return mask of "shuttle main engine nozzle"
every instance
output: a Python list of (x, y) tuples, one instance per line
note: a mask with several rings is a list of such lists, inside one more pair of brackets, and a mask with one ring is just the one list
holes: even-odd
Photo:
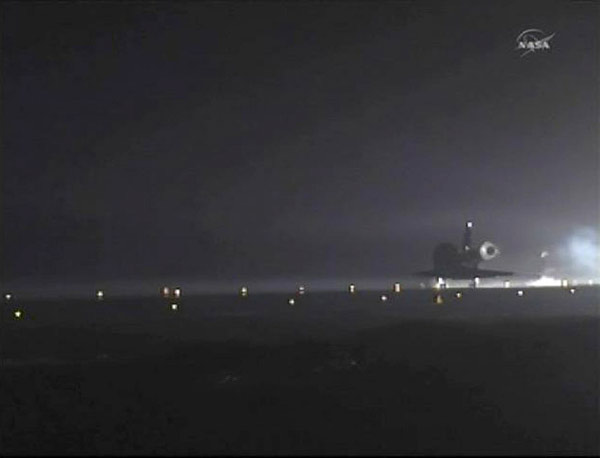
[(479, 254), (482, 260), (487, 261), (492, 259), (498, 256), (500, 252), (499, 248), (491, 242), (485, 241), (480, 245), (479, 250)]

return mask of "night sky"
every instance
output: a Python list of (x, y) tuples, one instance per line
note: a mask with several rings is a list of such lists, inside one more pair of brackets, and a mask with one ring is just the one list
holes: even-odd
[[(5, 281), (27, 278), (96, 279), (156, 277), (174, 275), (202, 278), (391, 276), (430, 268), (433, 246), (440, 241), (460, 242), (465, 219), (475, 221), (475, 239), (497, 242), (503, 254), (482, 268), (532, 270), (542, 249), (559, 254), (577, 232), (597, 244), (599, 215), (599, 8), (596, 2), (306, 2), (95, 3), (5, 2), (1, 5), (2, 211), (2, 276)], [(518, 34), (529, 27), (556, 34), (547, 49), (522, 57), (515, 47)]]

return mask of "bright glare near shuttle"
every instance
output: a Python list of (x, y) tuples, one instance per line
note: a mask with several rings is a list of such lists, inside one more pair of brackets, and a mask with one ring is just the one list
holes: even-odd
[(445, 289), (447, 286), (445, 279), (442, 277), (437, 277), (435, 286), (434, 286), (437, 290), (441, 289)]
[(462, 298), (462, 292), (458, 291), (455, 293), (455, 297), (458, 299)]
[(504, 283), (504, 288), (510, 288), (510, 280), (505, 280)]
[(526, 287), (557, 287), (561, 286), (565, 287), (562, 280), (547, 276), (543, 276), (536, 280), (535, 281), (527, 282)]

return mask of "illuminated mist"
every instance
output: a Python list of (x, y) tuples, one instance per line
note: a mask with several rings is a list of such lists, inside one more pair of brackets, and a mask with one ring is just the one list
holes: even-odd
[(590, 277), (596, 277), (600, 276), (600, 238), (597, 229), (589, 227), (580, 227), (573, 232), (557, 250), (557, 255), (558, 261), (565, 272), (572, 275)]

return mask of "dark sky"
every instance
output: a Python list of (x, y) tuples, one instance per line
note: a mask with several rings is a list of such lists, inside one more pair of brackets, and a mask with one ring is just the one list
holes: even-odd
[[(475, 220), (475, 239), (493, 239), (504, 253), (487, 267), (528, 269), (541, 249), (557, 247), (575, 230), (599, 226), (598, 152), (599, 98), (598, 3), (592, 2), (303, 2), (190, 3), (2, 2), (2, 273), (4, 279), (58, 276), (65, 279), (133, 277), (181, 274), (203, 278), (296, 276), (392, 275), (430, 268), (432, 247), (439, 241), (459, 242), (465, 219)], [(556, 34), (549, 49), (522, 56), (515, 50), (517, 34), (529, 27)]]

